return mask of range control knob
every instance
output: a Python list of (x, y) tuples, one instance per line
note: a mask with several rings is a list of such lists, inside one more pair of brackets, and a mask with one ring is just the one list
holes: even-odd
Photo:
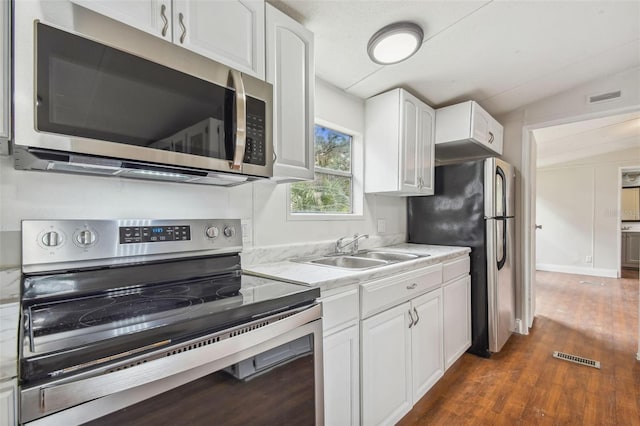
[(42, 237), (42, 242), (45, 246), (50, 247), (54, 247), (60, 245), (62, 241), (62, 239), (59, 233), (55, 231), (51, 231), (44, 233)]
[(234, 236), (235, 234), (235, 230), (233, 227), (227, 226), (223, 230), (225, 237), (230, 238)]
[(76, 242), (82, 246), (88, 246), (92, 245), (95, 241), (96, 240), (96, 236), (92, 231), (88, 230), (82, 230), (77, 234), (76, 238)]
[(219, 229), (215, 226), (209, 226), (211, 227), (207, 227), (206, 231), (205, 231), (208, 238), (212, 238), (213, 239), (218, 237), (219, 233)]

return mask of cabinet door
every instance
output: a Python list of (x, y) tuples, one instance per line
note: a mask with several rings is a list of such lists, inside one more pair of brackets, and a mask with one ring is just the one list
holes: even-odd
[(115, 1), (93, 0), (71, 0), (71, 2), (77, 4), (113, 19), (158, 37), (171, 41), (172, 31), (171, 0), (123, 0)]
[(420, 108), (422, 103), (416, 98), (405, 91), (401, 91), (401, 97), (400, 95), (402, 124), (400, 142), (402, 154), (401, 159), (400, 175), (401, 183), (400, 190), (404, 192), (415, 193), (419, 192), (419, 184), (420, 162), (419, 157), (420, 135)]
[(16, 406), (17, 408), (17, 384), (15, 380), (12, 380), (0, 383), (0, 426), (12, 426), (18, 424), (17, 413)]
[(413, 403), (417, 402), (437, 381), (444, 373), (443, 334), (443, 323), (442, 290), (437, 289), (412, 300), (411, 307), (414, 323), (411, 329), (412, 341), (412, 370), (413, 392)]
[(501, 155), (503, 151), (503, 126), (499, 123), (492, 117), (490, 117), (488, 137), (487, 146), (498, 154)]
[(498, 154), (502, 154), (503, 146), (503, 128), (490, 114), (480, 107), (481, 106), (474, 102), (472, 104), (472, 122), (471, 137), (492, 151)]
[(10, 122), (11, 113), (10, 110), (12, 104), (11, 99), (11, 77), (10, 73), (11, 67), (10, 61), (11, 55), (10, 40), (11, 36), (10, 1), (2, 1), (0, 4), (0, 57), (2, 58), (0, 64), (0, 93), (2, 96), (0, 99), (0, 155), (5, 155), (9, 154), (8, 141), (11, 135)]
[(621, 220), (640, 220), (640, 188), (623, 188), (621, 194)]
[(408, 313), (411, 306), (409, 302), (398, 306), (371, 317), (361, 322), (362, 354), (361, 362), (362, 378), (362, 424), (367, 425), (393, 424), (403, 417), (412, 407), (411, 356), (411, 337)]
[(267, 59), (266, 80), (273, 85), (274, 93), (273, 124), (273, 137), (276, 160), (274, 166), (274, 179), (291, 181), (298, 180), (314, 180), (314, 41), (313, 34), (299, 23), (273, 7), (266, 4), (266, 45)]
[(471, 346), (471, 328), (470, 305), (470, 276), (465, 276), (443, 286), (444, 331), (445, 370), (447, 369)]
[(636, 267), (640, 266), (640, 233), (633, 232), (624, 233), (623, 244), (623, 260), (622, 265), (628, 267)]
[(324, 369), (324, 398), (325, 426), (359, 426), (359, 402), (360, 398), (359, 389), (359, 329), (354, 325), (324, 338), (323, 343)]
[(419, 110), (419, 122), (420, 128), (419, 151), (418, 178), (419, 193), (425, 195), (434, 195), (434, 178), (435, 128), (435, 111), (425, 104), (421, 104)]
[(174, 43), (207, 57), (264, 80), (265, 73), (264, 42), (264, 0), (220, 0), (216, 1), (194, 0), (173, 0), (173, 39)]
[(477, 103), (472, 103), (471, 138), (481, 143), (486, 145), (489, 139), (489, 123), (491, 118)]

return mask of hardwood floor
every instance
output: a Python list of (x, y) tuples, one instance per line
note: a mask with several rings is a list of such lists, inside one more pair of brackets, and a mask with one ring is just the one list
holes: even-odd
[[(638, 278), (615, 279), (544, 272), (538, 272), (536, 293), (537, 313), (529, 336), (513, 335), (500, 353), (488, 360), (465, 354), (401, 421), (401, 425), (640, 425), (640, 362), (635, 359), (638, 348)], [(553, 358), (552, 353), (557, 350), (600, 361), (601, 370)]]

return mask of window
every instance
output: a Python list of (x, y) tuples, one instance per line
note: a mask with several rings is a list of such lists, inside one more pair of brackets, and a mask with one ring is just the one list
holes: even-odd
[(325, 126), (315, 125), (315, 180), (311, 182), (302, 182), (291, 184), (290, 189), (290, 213), (350, 214), (354, 213), (353, 197), (354, 189), (353, 162), (353, 136)]

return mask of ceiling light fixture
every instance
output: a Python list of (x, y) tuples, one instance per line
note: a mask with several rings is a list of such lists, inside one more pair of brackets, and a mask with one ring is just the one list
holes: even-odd
[(424, 34), (420, 26), (414, 23), (408, 22), (398, 22), (385, 26), (374, 34), (369, 41), (367, 48), (368, 56), (375, 62), (383, 65), (394, 64), (402, 61), (410, 57), (418, 51), (422, 44)]

